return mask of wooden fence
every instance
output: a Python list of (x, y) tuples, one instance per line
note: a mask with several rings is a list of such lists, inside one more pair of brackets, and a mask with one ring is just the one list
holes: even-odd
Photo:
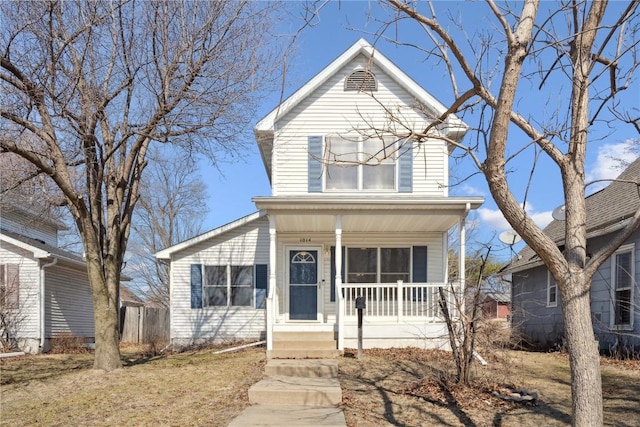
[(162, 308), (136, 307), (122, 307), (120, 312), (121, 338), (121, 342), (132, 343), (148, 343), (169, 342), (169, 310)]

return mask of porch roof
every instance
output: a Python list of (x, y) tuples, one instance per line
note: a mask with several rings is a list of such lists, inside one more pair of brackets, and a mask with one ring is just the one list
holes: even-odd
[(396, 194), (387, 196), (374, 195), (360, 196), (347, 195), (255, 197), (253, 201), (259, 209), (264, 209), (275, 221), (277, 232), (334, 232), (336, 224), (335, 215), (341, 215), (343, 232), (445, 232), (453, 226), (472, 209), (477, 209), (485, 200), (480, 197), (430, 197), (400, 196)]

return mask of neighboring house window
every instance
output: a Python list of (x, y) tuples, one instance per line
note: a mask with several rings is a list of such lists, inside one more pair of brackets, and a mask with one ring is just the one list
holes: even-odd
[(347, 91), (370, 92), (377, 91), (377, 81), (373, 73), (365, 70), (357, 70), (348, 75), (345, 79), (344, 84), (344, 90)]
[(325, 141), (325, 149), (327, 161), (325, 184), (325, 189), (334, 191), (357, 190), (396, 190), (396, 141), (391, 138), (380, 139), (348, 138), (337, 136), (326, 136)]
[(19, 265), (15, 264), (0, 264), (0, 307), (3, 308), (14, 309), (19, 308)]
[(633, 327), (633, 301), (634, 275), (634, 266), (633, 245), (629, 245), (621, 248), (613, 255), (612, 260), (612, 323), (614, 327)]
[(253, 266), (205, 266), (204, 295), (203, 306), (253, 306), (253, 301), (254, 286), (253, 277)]
[(410, 282), (410, 260), (411, 252), (410, 248), (347, 248), (347, 263), (346, 270), (347, 272), (346, 283), (394, 283), (400, 280), (406, 282)]
[(558, 299), (557, 290), (557, 284), (552, 274), (548, 271), (547, 290), (547, 307), (557, 307), (557, 297)]

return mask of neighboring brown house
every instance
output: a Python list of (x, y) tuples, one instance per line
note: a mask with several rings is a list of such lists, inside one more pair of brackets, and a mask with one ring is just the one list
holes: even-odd
[(485, 294), (482, 304), (482, 311), (484, 319), (502, 319), (507, 320), (511, 314), (510, 303), (510, 297), (508, 294), (495, 292)]

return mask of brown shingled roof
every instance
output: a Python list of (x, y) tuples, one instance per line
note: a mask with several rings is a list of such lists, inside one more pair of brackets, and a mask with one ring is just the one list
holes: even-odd
[[(587, 214), (587, 238), (607, 234), (621, 228), (626, 222), (640, 207), (640, 189), (636, 183), (640, 181), (640, 157), (626, 168), (613, 182), (603, 189), (585, 198)], [(541, 261), (530, 247), (526, 246), (519, 253), (517, 259), (506, 267), (504, 271), (511, 272), (521, 271), (538, 265)], [(565, 221), (553, 220), (543, 231), (559, 245), (563, 245), (565, 228)]]

